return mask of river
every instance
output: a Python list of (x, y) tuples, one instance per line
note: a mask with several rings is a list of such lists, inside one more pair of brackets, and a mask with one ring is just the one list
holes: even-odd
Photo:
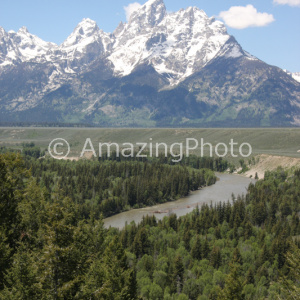
[(256, 180), (238, 175), (219, 173), (217, 173), (218, 181), (213, 185), (193, 192), (188, 196), (175, 201), (165, 203), (139, 209), (130, 210), (104, 219), (104, 224), (106, 228), (110, 227), (123, 228), (126, 222), (129, 223), (133, 221), (139, 223), (144, 215), (155, 215), (156, 219), (160, 219), (173, 213), (174, 213), (178, 216), (182, 216), (192, 211), (197, 205), (201, 207), (204, 203), (209, 204), (211, 203), (226, 202), (231, 199), (231, 194), (239, 195), (246, 194), (248, 185)]

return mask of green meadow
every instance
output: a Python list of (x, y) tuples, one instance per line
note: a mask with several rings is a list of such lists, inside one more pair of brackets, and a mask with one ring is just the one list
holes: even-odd
[[(12, 127), (6, 128), (2, 127), (0, 130), (0, 146), (4, 146), (16, 149), (22, 148), (22, 143), (33, 142), (42, 149), (46, 149), (52, 140), (58, 138), (62, 138), (69, 142), (71, 150), (69, 156), (79, 156), (84, 146), (86, 139), (90, 139), (98, 156), (99, 150), (99, 143), (118, 143), (121, 149), (126, 147), (122, 143), (131, 143), (138, 149), (137, 143), (147, 143), (148, 149), (151, 144), (155, 155), (156, 143), (165, 143), (169, 147), (175, 143), (182, 143), (184, 153), (186, 150), (186, 139), (194, 139), (198, 141), (199, 145), (196, 149), (190, 151), (190, 153), (201, 155), (201, 142), (212, 144), (213, 154), (215, 154), (215, 146), (220, 143), (226, 144), (229, 150), (226, 158), (230, 160), (235, 160), (240, 158), (232, 158), (230, 147), (231, 139), (234, 143), (234, 153), (236, 156), (239, 152), (239, 147), (244, 143), (250, 144), (252, 148), (252, 156), (260, 154), (264, 154), (286, 156), (300, 158), (300, 129), (296, 128), (272, 128), (230, 129), (164, 129), (134, 129), (128, 128), (124, 129), (92, 128), (54, 128)], [(210, 150), (208, 146), (204, 146), (204, 155), (208, 155)], [(224, 154), (224, 146), (220, 145), (218, 149), (220, 154)], [(243, 149), (244, 153), (248, 154), (248, 147), (244, 145)], [(191, 148), (195, 148), (195, 142), (191, 140), (190, 144)], [(179, 151), (179, 145), (175, 145), (173, 151)]]

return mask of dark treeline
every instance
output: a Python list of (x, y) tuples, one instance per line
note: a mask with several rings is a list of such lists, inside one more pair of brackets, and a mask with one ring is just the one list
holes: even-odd
[[(280, 169), (276, 172), (269, 173), (255, 185), (250, 185), (246, 196), (234, 198), (234, 202), (202, 207), (183, 217), (169, 216), (158, 222), (154, 217), (145, 217), (140, 224), (129, 224), (122, 230), (104, 228), (101, 218), (97, 219), (92, 211), (87, 215), (82, 215), (82, 203), (65, 195), (64, 187), (47, 189), (38, 173), (49, 164), (53, 166), (46, 173), (51, 170), (54, 184), (63, 170), (71, 172), (65, 176), (70, 178), (74, 170), (96, 172), (99, 165), (110, 166), (122, 181), (135, 176), (121, 177), (129, 169), (133, 174), (145, 167), (145, 173), (160, 170), (165, 177), (164, 168), (168, 171), (180, 169), (194, 172), (183, 166), (158, 165), (152, 168), (151, 162), (59, 162), (38, 160), (36, 167), (31, 163), (33, 173), (37, 172), (33, 177), (20, 155), (8, 153), (0, 156), (0, 299), (187, 299), (298, 299), (300, 280), (299, 270), (300, 260), (299, 240), (300, 232), (300, 171), (295, 171), (292, 176)], [(108, 181), (109, 185), (117, 182), (112, 176)]]
[(145, 151), (140, 154), (147, 157), (141, 157), (137, 156), (138, 152), (134, 152), (132, 156), (126, 157), (122, 155), (119, 155), (114, 151), (109, 154), (106, 151), (100, 158), (99, 156), (99, 161), (119, 161), (117, 162), (124, 161), (131, 161), (154, 162), (158, 162), (163, 164), (176, 165), (188, 166), (196, 169), (200, 169), (204, 168), (219, 172), (223, 172), (233, 166), (229, 162), (221, 157), (207, 157), (209, 156), (200, 157), (192, 154), (187, 157), (184, 153), (182, 156), (182, 158), (179, 162), (174, 162), (174, 158), (176, 161), (178, 158), (175, 159), (172, 155), (168, 154), (166, 156), (163, 152), (159, 153), (157, 157), (150, 156), (149, 152)]
[(36, 146), (33, 142), (28, 142), (30, 143), (23, 143), (20, 145), (20, 149), (13, 149), (2, 146), (0, 148), (0, 153), (7, 153), (9, 152), (20, 153), (24, 156), (27, 157), (31, 157), (36, 159), (41, 157), (45, 155), (45, 151), (40, 148), (41, 147)]
[(62, 127), (79, 128), (83, 128), (88, 127), (86, 128), (94, 127), (96, 127), (95, 126), (91, 124), (81, 123), (69, 123), (49, 122), (0, 122), (0, 127)]

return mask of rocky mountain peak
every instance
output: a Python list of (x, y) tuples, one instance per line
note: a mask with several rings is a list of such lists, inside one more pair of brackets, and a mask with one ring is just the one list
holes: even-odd
[(124, 30), (125, 26), (123, 22), (121, 21), (115, 30), (114, 30), (113, 34), (116, 36), (117, 36)]
[(166, 12), (166, 8), (163, 0), (148, 0), (142, 7), (146, 8), (149, 12), (149, 10), (154, 11), (165, 10)]
[(6, 32), (3, 27), (0, 26), (0, 37), (3, 37), (6, 33)]
[(114, 44), (112, 53), (108, 58), (114, 66), (114, 72), (116, 76), (124, 76), (130, 74), (138, 65), (145, 64), (151, 65), (157, 72), (167, 77), (171, 84), (175, 84), (199, 70), (215, 57), (230, 37), (227, 33), (225, 25), (221, 22), (207, 16), (205, 12), (196, 7), (191, 7), (172, 13), (167, 13), (163, 0), (150, 0), (133, 13), (128, 24), (121, 24), (116, 31), (116, 41)]
[(188, 7), (187, 9), (183, 10), (185, 9), (182, 10), (186, 12), (191, 16), (201, 16), (203, 18), (208, 18), (208, 17), (205, 12), (197, 7), (193, 6), (195, 7)]
[(19, 34), (28, 34), (29, 32), (26, 26), (22, 26), (24, 27), (21, 27), (18, 31)]
[(95, 21), (88, 18), (85, 18), (76, 26), (75, 31), (77, 30), (81, 35), (85, 35), (88, 36), (92, 34), (99, 29), (96, 22)]
[(97, 26), (96, 22), (88, 18), (84, 18), (75, 28), (69, 37), (62, 43), (61, 47), (63, 48), (68, 47), (75, 46), (81, 43), (85, 40), (91, 37), (91, 38), (96, 37), (99, 35), (100, 31), (99, 27)]
[(137, 10), (133, 12), (130, 18), (129, 23), (131, 26), (135, 23), (142, 28), (149, 26), (153, 27), (160, 23), (164, 18), (167, 14), (166, 8), (164, 3), (163, 0), (150, 0), (147, 2)]

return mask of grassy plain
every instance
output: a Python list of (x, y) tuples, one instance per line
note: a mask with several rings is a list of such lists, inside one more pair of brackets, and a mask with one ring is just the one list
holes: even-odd
[[(219, 143), (225, 143), (230, 151), (230, 143), (231, 139), (238, 144), (234, 148), (234, 155), (238, 154), (238, 149), (241, 144), (248, 143), (252, 146), (254, 156), (261, 154), (273, 155), (300, 158), (300, 129), (296, 128), (267, 128), (235, 129), (231, 128), (227, 129), (170, 129), (137, 129), (125, 128), (127, 129), (91, 128), (45, 128), (23, 127), (2, 127), (0, 130), (0, 146), (5, 146), (13, 148), (21, 148), (21, 144), (25, 142), (34, 142), (36, 145), (46, 149), (52, 140), (58, 138), (62, 138), (68, 141), (71, 149), (69, 156), (75, 157), (80, 155), (87, 138), (90, 138), (97, 154), (99, 153), (98, 148), (98, 143), (118, 143), (122, 149), (122, 143), (131, 143), (135, 145), (139, 142), (147, 143), (148, 148), (151, 142), (155, 150), (155, 143), (166, 143), (169, 147), (174, 143), (182, 143), (184, 152), (187, 138), (195, 138), (199, 143), (199, 147), (190, 152), (201, 156), (201, 138), (206, 143), (210, 143), (215, 147)], [(229, 150), (229, 152), (226, 158), (231, 161), (238, 161), (241, 157), (233, 158)], [(209, 147), (204, 147), (204, 154), (208, 155)], [(224, 152), (224, 147), (220, 146), (219, 151), (222, 155)], [(248, 153), (248, 148), (244, 147), (244, 152)], [(175, 146), (175, 150), (179, 151), (179, 146)], [(190, 146), (194, 146), (193, 141)], [(213, 147), (213, 154), (215, 150)]]

